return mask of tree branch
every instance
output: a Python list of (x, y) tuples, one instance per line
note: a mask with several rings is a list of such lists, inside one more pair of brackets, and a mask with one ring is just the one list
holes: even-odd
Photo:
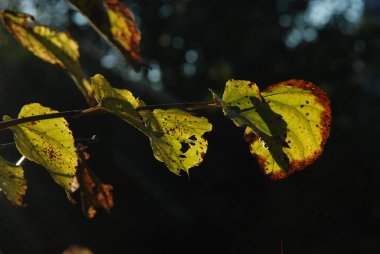
[[(72, 118), (90, 114), (95, 113), (105, 112), (105, 110), (98, 105), (87, 109), (65, 111), (56, 113), (37, 115), (26, 117), (9, 120), (0, 122), (0, 131), (11, 127), (17, 125), (30, 122), (58, 118), (64, 117), (65, 118)], [(138, 111), (144, 111), (158, 109), (183, 109), (191, 111), (191, 110), (206, 109), (217, 108), (221, 107), (214, 100), (209, 102), (204, 102), (182, 103), (162, 104), (152, 105), (148, 105), (135, 109)]]
[(176, 109), (195, 110), (202, 109), (219, 108), (220, 106), (214, 101), (211, 101), (207, 102), (201, 102), (181, 103), (162, 104), (152, 105), (148, 105), (137, 108), (137, 111), (141, 111), (159, 109)]

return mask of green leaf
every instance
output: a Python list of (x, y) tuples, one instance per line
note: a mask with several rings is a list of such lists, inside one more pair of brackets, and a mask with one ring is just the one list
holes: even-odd
[(131, 11), (118, 0), (67, 0), (72, 4), (88, 18), (91, 24), (96, 31), (107, 40), (114, 45), (132, 66), (138, 71), (141, 67), (141, 60), (139, 43), (141, 39), (140, 33), (137, 28)]
[(232, 119), (237, 126), (245, 127), (245, 139), (250, 145), (250, 151), (257, 158), (261, 168), (266, 175), (273, 179), (281, 179), (297, 170), (300, 170), (311, 164), (322, 154), (324, 146), (329, 135), (331, 119), (331, 112), (329, 99), (323, 91), (311, 83), (300, 80), (290, 80), (269, 87), (260, 94), (257, 85), (248, 81), (238, 81), (232, 80), (227, 82), (222, 100), (215, 95), (218, 102), (223, 108), (225, 114)]
[(3, 192), (11, 203), (19, 206), (23, 206), (23, 198), (26, 192), (27, 185), (26, 181), (24, 177), (24, 172), (21, 166), (15, 165), (7, 161), (0, 157), (0, 192)]
[[(15, 135), (16, 146), (22, 155), (46, 168), (53, 178), (55, 182), (68, 191), (72, 191), (72, 184), (76, 171), (78, 160), (74, 144), (74, 139), (72, 133), (68, 127), (68, 124), (64, 118), (35, 121), (10, 127)], [(41, 115), (59, 112), (46, 107), (44, 107), (37, 103), (33, 103), (24, 106), (21, 110), (18, 117), (21, 118), (36, 115)], [(4, 116), (4, 120), (10, 120), (10, 116)]]
[(98, 74), (91, 78), (91, 83), (94, 89), (95, 93), (95, 97), (101, 107), (114, 114), (126, 121), (141, 131), (145, 133), (147, 129), (142, 121), (141, 117), (137, 111), (136, 108), (140, 106), (145, 105), (143, 101), (135, 98), (130, 91), (126, 90), (113, 88), (103, 76)]
[(78, 45), (76, 41), (72, 39), (68, 33), (55, 31), (45, 26), (34, 25), (32, 22), (34, 21), (34, 17), (28, 14), (7, 10), (0, 12), (0, 17), (2, 20), (4, 25), (7, 29), (19, 42), (22, 45), (36, 56), (43, 60), (52, 64), (55, 64), (66, 70), (75, 82), (89, 103), (93, 103), (93, 91), (91, 86), (84, 74), (79, 61), (79, 54)]
[(169, 169), (174, 173), (179, 175), (181, 169), (188, 173), (190, 168), (199, 165), (203, 160), (204, 155), (206, 154), (208, 143), (203, 137), (203, 133), (211, 131), (212, 126), (205, 117), (198, 117), (181, 110), (175, 109), (163, 110), (157, 109), (152, 112), (145, 115), (144, 118), (149, 128), (153, 131), (149, 136), (154, 155), (159, 161), (164, 162)]
[(176, 174), (180, 174), (180, 169), (188, 173), (190, 168), (199, 165), (202, 161), (207, 149), (207, 141), (201, 136), (206, 132), (211, 131), (212, 126), (206, 118), (195, 116), (183, 111), (174, 109), (166, 110), (154, 110), (153, 112), (145, 111), (140, 114), (137, 110), (137, 108), (145, 105), (143, 101), (137, 99), (127, 90), (116, 89), (111, 87), (104, 77), (98, 74), (93, 77), (91, 81), (95, 91), (95, 96), (101, 107), (116, 115), (135, 127), (149, 137), (155, 158), (165, 163), (169, 170)]

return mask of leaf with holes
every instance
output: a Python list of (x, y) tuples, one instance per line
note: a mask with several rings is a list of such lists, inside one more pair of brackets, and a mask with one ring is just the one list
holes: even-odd
[[(28, 159), (37, 163), (46, 168), (53, 178), (55, 182), (68, 191), (73, 191), (72, 183), (75, 175), (78, 160), (74, 144), (74, 139), (72, 133), (68, 127), (68, 124), (64, 118), (35, 121), (14, 126), (9, 128), (13, 131), (17, 149)], [(36, 115), (40, 115), (54, 113), (58, 112), (37, 103), (33, 103), (23, 106), (18, 117), (21, 118)], [(4, 116), (4, 120), (11, 120), (10, 116)]]
[(250, 145), (250, 151), (258, 160), (261, 168), (271, 179), (281, 179), (297, 170), (300, 170), (311, 164), (322, 154), (324, 146), (329, 135), (331, 119), (331, 112), (329, 99), (323, 91), (311, 83), (300, 80), (290, 80), (269, 87), (260, 94), (257, 85), (248, 81), (238, 81), (232, 80), (227, 82), (222, 100), (215, 95), (218, 102), (223, 108), (225, 114), (231, 118), (237, 126), (245, 127), (245, 139)]
[(149, 136), (154, 155), (159, 161), (164, 162), (169, 169), (174, 173), (179, 175), (181, 169), (188, 173), (190, 168), (199, 165), (203, 160), (203, 158), (207, 151), (208, 142), (203, 138), (204, 132), (211, 132), (212, 126), (205, 117), (198, 117), (181, 110), (175, 109), (163, 110), (157, 109), (152, 112), (147, 113), (144, 117), (148, 127), (153, 131)]
[(0, 17), (2, 20), (4, 25), (7, 29), (22, 45), (36, 56), (43, 60), (52, 64), (55, 64), (68, 71), (68, 72), (89, 103), (93, 103), (93, 93), (92, 88), (89, 83), (82, 70), (79, 60), (79, 54), (78, 45), (76, 41), (72, 39), (68, 33), (55, 31), (45, 26), (33, 25), (34, 17), (30, 15), (23, 13), (6, 10), (1, 12), (0, 13)]
[(26, 192), (27, 186), (26, 181), (24, 177), (24, 172), (22, 167), (13, 164), (0, 157), (0, 192), (3, 192), (8, 199), (11, 203), (19, 206), (23, 206), (23, 198)]
[(135, 98), (129, 91), (114, 88), (106, 81), (104, 77), (98, 74), (93, 77), (91, 81), (95, 91), (95, 96), (101, 106), (110, 112), (116, 115), (132, 125), (149, 137), (155, 158), (162, 162), (164, 162), (169, 169), (176, 174), (180, 174), (181, 169), (188, 173), (189, 169), (200, 164), (207, 150), (207, 141), (201, 136), (206, 132), (211, 131), (212, 126), (206, 118), (195, 116), (180, 110), (154, 110), (153, 112), (145, 111), (138, 113), (137, 108), (145, 105), (143, 101)]
[(88, 18), (91, 24), (97, 32), (114, 45), (132, 66), (138, 71), (141, 67), (141, 62), (140, 49), (139, 45), (141, 38), (140, 34), (137, 28), (131, 11), (118, 0), (67, 0), (72, 4)]

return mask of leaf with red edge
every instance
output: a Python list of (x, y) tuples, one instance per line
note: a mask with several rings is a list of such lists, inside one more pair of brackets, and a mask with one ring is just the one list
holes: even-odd
[(140, 48), (139, 44), (141, 39), (141, 36), (137, 28), (132, 14), (130, 10), (118, 0), (67, 0), (72, 4), (89, 19), (90, 23), (97, 32), (115, 46), (130, 64), (138, 71), (141, 67), (141, 63)]
[(237, 126), (245, 127), (245, 139), (250, 145), (250, 151), (257, 158), (264, 173), (272, 179), (281, 179), (297, 170), (301, 170), (315, 161), (322, 153), (325, 144), (330, 132), (331, 110), (328, 96), (319, 88), (312, 83), (301, 80), (289, 80), (269, 87), (260, 93), (258, 87), (253, 82), (232, 80), (227, 82), (222, 99), (214, 95), (226, 115), (232, 119)]

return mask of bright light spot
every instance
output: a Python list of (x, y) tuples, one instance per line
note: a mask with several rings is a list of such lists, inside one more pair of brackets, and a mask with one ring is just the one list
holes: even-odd
[(286, 39), (286, 44), (289, 48), (293, 48), (297, 46), (302, 40), (302, 33), (297, 29), (293, 29), (290, 34), (289, 33)]
[(173, 6), (170, 4), (165, 4), (160, 7), (159, 12), (160, 17), (165, 18), (167, 18), (171, 16), (173, 12)]
[(352, 23), (356, 23), (359, 22), (363, 14), (364, 10), (364, 5), (363, 1), (353, 1), (351, 8), (350, 8), (346, 11), (345, 16), (346, 20)]
[(112, 53), (108, 53), (108, 54), (102, 57), (101, 60), (101, 65), (106, 68), (110, 69), (116, 66), (117, 65), (117, 61), (118, 59), (116, 55)]
[(177, 36), (173, 38), (172, 42), (172, 46), (177, 49), (181, 49), (184, 45), (184, 41), (182, 37)]
[(305, 41), (310, 42), (314, 41), (317, 37), (317, 33), (315, 29), (311, 28), (308, 28), (303, 31), (303, 38)]
[(194, 50), (188, 50), (185, 54), (185, 58), (187, 62), (193, 64), (191, 63), (195, 63), (198, 59), (198, 53)]
[[(309, 42), (314, 41), (318, 36), (318, 30), (323, 29), (325, 26), (333, 21), (335, 17), (343, 17), (346, 22), (341, 22), (333, 25), (338, 28), (341, 32), (349, 34), (353, 32), (361, 20), (364, 12), (364, 0), (310, 0), (305, 11), (300, 13), (295, 16), (292, 28), (289, 32), (285, 40), (286, 46), (293, 48), (299, 45), (303, 40)], [(279, 23), (282, 27), (287, 27), (289, 23), (289, 19), (284, 15), (280, 17)], [(299, 36), (301, 32), (302, 37)]]
[(311, 0), (306, 11), (306, 22), (313, 26), (317, 28), (321, 28), (331, 21), (332, 18), (337, 15), (343, 15), (346, 19), (348, 21), (352, 23), (356, 23), (360, 21), (364, 11), (364, 5), (363, 0), (337, 0), (333, 1), (329, 0)]
[(188, 77), (193, 77), (195, 75), (196, 71), (196, 66), (193, 64), (189, 63), (185, 63), (183, 66), (183, 73)]
[(136, 72), (132, 69), (128, 69), (128, 71), (122, 72), (122, 77), (126, 80), (130, 80), (136, 82), (141, 81), (141, 80), (143, 76), (142, 72)]
[(20, 5), (20, 8), (21, 12), (27, 13), (33, 16), (37, 16), (37, 10), (35, 2), (33, 0), (29, 0), (27, 1), (22, 1)]
[(73, 22), (79, 26), (83, 26), (88, 24), (88, 22), (86, 18), (80, 13), (79, 12), (75, 12), (72, 17)]
[(160, 68), (158, 64), (152, 64), (151, 67), (148, 72), (147, 77), (149, 80), (150, 81), (154, 83), (159, 82), (161, 79), (161, 72)]
[(21, 165), (24, 160), (26, 159), (25, 156), (23, 156), (16, 162), (16, 166), (17, 166)]
[(68, 4), (65, 1), (61, 0), (57, 2), (56, 2), (54, 6), (53, 7), (54, 13), (60, 13), (66, 15), (67, 11), (68, 13), (69, 8)]

